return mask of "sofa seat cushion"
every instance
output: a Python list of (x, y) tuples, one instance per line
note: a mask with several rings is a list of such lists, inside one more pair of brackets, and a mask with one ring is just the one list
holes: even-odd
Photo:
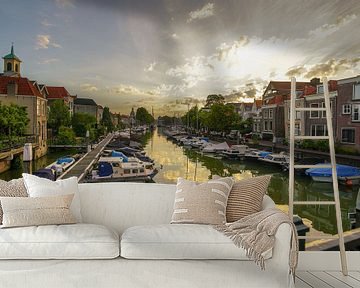
[[(230, 239), (221, 233), (217, 231), (210, 225), (192, 224), (163, 224), (165, 225), (143, 226), (136, 226), (128, 228), (122, 235), (121, 244), (121, 256), (130, 259), (222, 259), (249, 260), (244, 249), (236, 247)], [(266, 260), (272, 257), (272, 249), (263, 254)]]
[(71, 224), (69, 225), (54, 225), (4, 228), (0, 229), (0, 259), (93, 259), (114, 258), (119, 256), (119, 238), (117, 234), (106, 227), (101, 225), (87, 224)]

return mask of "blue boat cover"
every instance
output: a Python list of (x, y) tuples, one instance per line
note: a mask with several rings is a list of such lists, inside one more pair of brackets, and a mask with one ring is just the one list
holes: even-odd
[(98, 170), (98, 174), (100, 177), (104, 177), (109, 176), (113, 174), (113, 169), (110, 163), (106, 162), (99, 162)]
[(128, 157), (126, 156), (121, 152), (113, 150), (111, 154), (111, 157), (119, 157), (123, 159), (123, 162), (128, 162)]
[[(356, 167), (345, 165), (336, 164), (337, 177), (347, 177), (360, 176), (360, 169)], [(305, 174), (310, 176), (327, 177), (331, 177), (332, 175), (332, 169), (330, 168), (310, 168), (305, 171)]]
[(264, 151), (263, 151), (258, 154), (260, 158), (263, 158), (267, 156), (268, 155), (272, 154), (272, 152)]
[(73, 161), (75, 159), (71, 157), (62, 157), (58, 159), (56, 163), (58, 164), (69, 163)]
[(40, 169), (34, 172), (33, 171), (33, 175), (43, 178), (48, 179), (54, 181), (56, 180), (56, 174), (52, 169), (44, 168), (45, 169)]

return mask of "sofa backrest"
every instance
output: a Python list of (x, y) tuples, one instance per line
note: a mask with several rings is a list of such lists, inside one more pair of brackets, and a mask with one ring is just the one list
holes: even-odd
[[(122, 234), (125, 229), (132, 226), (141, 225), (147, 225), (166, 224), (170, 223), (173, 210), (176, 186), (173, 184), (137, 183), (114, 182), (112, 183), (89, 183), (79, 184), (80, 197), (82, 218), (84, 223), (101, 224), (113, 229), (119, 233)], [(274, 202), (266, 195), (263, 202), (263, 209), (275, 206)]]

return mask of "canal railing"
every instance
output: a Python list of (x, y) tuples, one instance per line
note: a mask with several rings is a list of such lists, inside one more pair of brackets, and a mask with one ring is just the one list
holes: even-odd
[(72, 177), (76, 177), (78, 178), (78, 182), (82, 182), (84, 178), (96, 162), (100, 156), (101, 152), (105, 149), (106, 145), (112, 140), (114, 135), (113, 134), (109, 134), (108, 136), (99, 143), (97, 145), (95, 148), (87, 153), (72, 166), (63, 174), (58, 178), (60, 179), (64, 179)]

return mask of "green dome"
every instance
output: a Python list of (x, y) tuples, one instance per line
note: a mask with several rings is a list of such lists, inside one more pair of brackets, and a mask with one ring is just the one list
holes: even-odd
[(22, 61), (14, 54), (14, 48), (12, 44), (11, 49), (11, 53), (4, 56), (3, 59), (14, 59), (20, 62)]

